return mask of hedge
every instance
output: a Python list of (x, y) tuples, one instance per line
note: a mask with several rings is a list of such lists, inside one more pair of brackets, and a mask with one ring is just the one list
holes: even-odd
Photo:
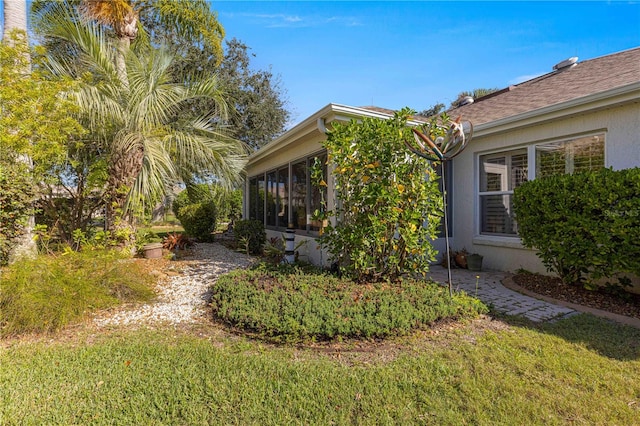
[(524, 246), (538, 249), (538, 255), (549, 271), (553, 271), (566, 283), (581, 283), (588, 284), (598, 279), (626, 272), (640, 275), (640, 168), (618, 170), (606, 169), (569, 175), (562, 175), (543, 178), (525, 183), (515, 190), (513, 200), (520, 235)]

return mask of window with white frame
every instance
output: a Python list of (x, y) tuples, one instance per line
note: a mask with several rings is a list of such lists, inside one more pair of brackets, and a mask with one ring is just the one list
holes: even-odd
[(512, 197), (514, 189), (529, 179), (598, 169), (605, 166), (605, 137), (604, 133), (589, 135), (541, 143), (518, 149), (480, 156), (480, 179), (479, 198), (480, 234), (503, 236), (517, 236), (518, 228), (514, 215)]
[(480, 212), (481, 234), (517, 235), (517, 224), (514, 218), (512, 199), (513, 191), (516, 187), (527, 181), (528, 171), (528, 157), (526, 148), (512, 151), (480, 156)]

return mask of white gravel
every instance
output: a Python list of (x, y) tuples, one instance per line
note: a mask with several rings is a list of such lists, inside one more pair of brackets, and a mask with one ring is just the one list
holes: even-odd
[(178, 275), (162, 277), (157, 287), (157, 298), (152, 303), (136, 307), (132, 309), (118, 310), (93, 319), (98, 328), (119, 325), (169, 324), (173, 325), (194, 323), (199, 321), (205, 315), (208, 296), (208, 289), (220, 275), (235, 269), (248, 267), (255, 259), (250, 256), (232, 251), (220, 244), (199, 243), (192, 249), (193, 254), (183, 260), (176, 261), (180, 271)]

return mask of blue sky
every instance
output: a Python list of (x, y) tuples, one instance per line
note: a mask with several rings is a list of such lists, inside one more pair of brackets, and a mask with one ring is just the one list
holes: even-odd
[(421, 2), (377, 1), (337, 2), (213, 1), (212, 5), (225, 29), (227, 38), (238, 38), (252, 49), (254, 65), (259, 68), (271, 67), (273, 73), (279, 75), (288, 97), (293, 125), (331, 102), (357, 106), (373, 105), (393, 109), (408, 106), (416, 110), (425, 109), (438, 102), (450, 104), (460, 91), (494, 87), (502, 88), (550, 71), (555, 64), (574, 55), (584, 60), (635, 47), (640, 45), (640, 2), (606, 2)]
[(270, 68), (274, 74), (280, 76), (292, 114), (291, 125), (299, 122), (331, 102), (357, 106), (373, 105), (393, 109), (408, 106), (416, 110), (425, 109), (438, 102), (449, 104), (461, 91), (479, 88), (504, 87), (550, 71), (554, 64), (575, 55), (584, 60), (635, 47), (640, 46), (640, 2), (607, 1), (532, 2), (374, 1), (337, 2), (325, 1), (212, 1), (211, 6), (225, 28), (227, 39), (237, 38), (249, 46), (254, 54), (253, 65), (260, 69)]

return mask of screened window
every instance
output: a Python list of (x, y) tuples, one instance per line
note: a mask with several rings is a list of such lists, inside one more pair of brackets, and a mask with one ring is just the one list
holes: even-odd
[(306, 231), (318, 231), (322, 225), (311, 219), (315, 209), (322, 209), (321, 200), (326, 198), (326, 187), (322, 188), (322, 192), (311, 183), (310, 167), (318, 157), (323, 165), (323, 174), (327, 176), (327, 158), (326, 154), (309, 157), (257, 176), (251, 177), (248, 183), (248, 216), (252, 219), (263, 220), (266, 227), (279, 228), (286, 228), (291, 223), (294, 229)]
[(293, 164), (291, 167), (291, 196), (292, 218), (292, 222), (295, 229), (301, 229), (306, 230), (307, 224), (307, 206), (308, 202), (307, 198), (308, 194), (308, 171), (307, 160)]
[[(325, 208), (322, 204), (323, 200), (326, 200), (327, 196), (327, 186), (319, 187), (314, 185), (310, 185), (311, 194), (310, 207), (310, 214), (313, 215), (317, 211), (321, 212)], [(309, 165), (311, 166), (316, 160), (319, 161), (323, 168), (323, 175), (326, 182), (327, 178), (327, 155), (323, 154), (309, 159)], [(323, 227), (327, 225), (318, 220), (311, 220), (310, 222), (310, 230), (314, 231), (318, 231)]]
[(276, 171), (273, 171), (266, 174), (266, 226), (276, 226), (277, 208), (277, 175)]
[(277, 204), (277, 227), (287, 227), (289, 223), (289, 172), (288, 167), (285, 167), (277, 170), (277, 188), (276, 192)]
[(517, 224), (514, 218), (512, 199), (513, 191), (518, 186), (527, 181), (528, 171), (528, 158), (526, 149), (503, 153), (480, 156), (481, 173), (480, 178), (480, 193), (481, 233), (511, 235), (517, 235)]
[(257, 182), (257, 178), (251, 178), (249, 181), (249, 200), (248, 217), (253, 220), (258, 219), (257, 211), (258, 195)]
[(264, 222), (265, 216), (265, 212), (266, 190), (265, 177), (266, 176), (262, 175), (257, 177), (257, 189), (256, 212), (256, 219)]

